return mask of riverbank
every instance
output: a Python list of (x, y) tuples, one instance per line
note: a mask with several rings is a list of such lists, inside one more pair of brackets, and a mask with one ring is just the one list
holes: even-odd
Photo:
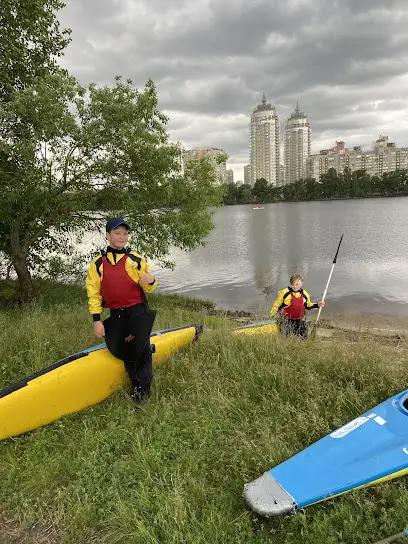
[[(107, 401), (28, 434), (0, 442), (0, 541), (49, 544), (132, 543), (189, 543), (301, 544), (367, 543), (400, 530), (408, 516), (408, 497), (405, 478), (348, 494), (282, 519), (262, 520), (247, 510), (242, 498), (243, 484), (406, 387), (408, 376), (405, 342), (393, 347), (346, 330), (344, 337), (321, 335), (315, 343), (270, 336), (245, 338), (228, 334), (230, 330), (251, 317), (216, 312), (210, 303), (177, 296), (151, 296), (151, 305), (159, 310), (155, 329), (201, 322), (206, 330), (198, 342), (155, 371), (152, 400), (136, 414), (126, 391), (117, 391)], [(0, 388), (5, 386), (59, 359), (95, 343), (83, 289), (48, 285), (35, 305), (21, 310), (12, 308), (0, 310)], [(324, 321), (320, 332), (330, 333), (335, 327)]]
[(244, 202), (234, 202), (224, 203), (223, 206), (245, 205), (249, 205), (254, 206), (255, 204), (259, 204), (263, 205), (268, 204), (289, 203), (312, 202), (327, 202), (331, 201), (354, 200), (360, 200), (373, 199), (388, 198), (407, 197), (408, 193), (399, 193), (397, 194), (374, 194), (362, 196), (341, 196), (337, 197), (317, 198), (300, 199), (282, 200), (283, 199), (275, 200), (271, 200), (263, 201), (260, 199), (252, 201)]

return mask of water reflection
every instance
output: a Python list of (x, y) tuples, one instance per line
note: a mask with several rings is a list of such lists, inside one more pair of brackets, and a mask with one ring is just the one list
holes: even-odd
[(177, 263), (174, 271), (163, 270), (156, 266), (154, 270), (159, 275), (162, 292), (179, 292), (188, 295), (211, 299), (220, 307), (240, 309), (268, 309), (279, 289), (286, 286), (291, 273), (298, 272), (306, 277), (306, 287), (315, 300), (322, 296), (340, 236), (345, 233), (338, 261), (327, 296), (327, 306), (324, 312), (361, 313), (407, 316), (408, 288), (407, 266), (408, 244), (406, 214), (408, 198), (398, 198), (321, 202), (268, 204), (261, 210), (253, 210), (251, 206), (227, 206), (215, 211), (216, 229), (210, 233), (206, 247), (198, 249), (189, 254), (174, 250), (172, 257)]

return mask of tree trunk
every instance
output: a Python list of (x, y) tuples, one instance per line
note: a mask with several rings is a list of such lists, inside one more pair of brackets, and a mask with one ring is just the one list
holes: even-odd
[(24, 304), (31, 301), (34, 296), (34, 289), (31, 274), (28, 266), (27, 259), (29, 247), (28, 240), (20, 240), (18, 224), (16, 222), (12, 228), (10, 234), (10, 240), (11, 244), (10, 253), (10, 258), (17, 275), (19, 284), (19, 295), (20, 303)]
[(13, 266), (16, 272), (18, 278), (19, 286), (19, 293), (20, 303), (23, 304), (29, 302), (33, 299), (34, 295), (34, 290), (32, 278), (28, 267), (26, 257), (28, 257), (20, 252), (18, 255), (13, 253)]

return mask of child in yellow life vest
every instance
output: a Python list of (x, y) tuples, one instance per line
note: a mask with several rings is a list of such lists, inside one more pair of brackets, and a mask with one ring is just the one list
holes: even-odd
[(290, 279), (290, 286), (284, 289), (279, 291), (278, 296), (271, 309), (271, 316), (279, 315), (279, 326), (280, 332), (287, 335), (293, 334), (303, 339), (307, 338), (307, 329), (306, 322), (304, 318), (305, 314), (305, 309), (310, 310), (325, 306), (324, 302), (313, 303), (308, 292), (302, 288), (304, 280), (302, 276), (298, 274), (293, 274)]
[[(92, 316), (95, 335), (99, 338), (105, 337), (107, 348), (117, 359), (122, 359), (132, 385), (132, 398), (137, 402), (149, 399), (152, 379), (152, 357), (150, 343), (150, 335), (156, 313), (148, 308), (146, 294), (151, 292), (157, 287), (157, 279), (150, 273), (148, 264), (142, 255), (126, 247), (129, 237), (130, 225), (122, 218), (110, 218), (106, 225), (106, 235), (108, 247), (93, 259), (89, 267), (86, 282), (89, 307), (89, 311)], [(109, 308), (111, 317), (101, 321), (102, 308)]]

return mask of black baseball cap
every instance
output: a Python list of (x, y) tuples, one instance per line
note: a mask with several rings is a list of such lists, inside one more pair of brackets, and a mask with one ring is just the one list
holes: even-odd
[(106, 226), (106, 232), (110, 232), (114, 229), (118, 228), (119, 226), (123, 226), (129, 231), (130, 231), (130, 227), (128, 223), (122, 218), (112, 218), (107, 221)]

